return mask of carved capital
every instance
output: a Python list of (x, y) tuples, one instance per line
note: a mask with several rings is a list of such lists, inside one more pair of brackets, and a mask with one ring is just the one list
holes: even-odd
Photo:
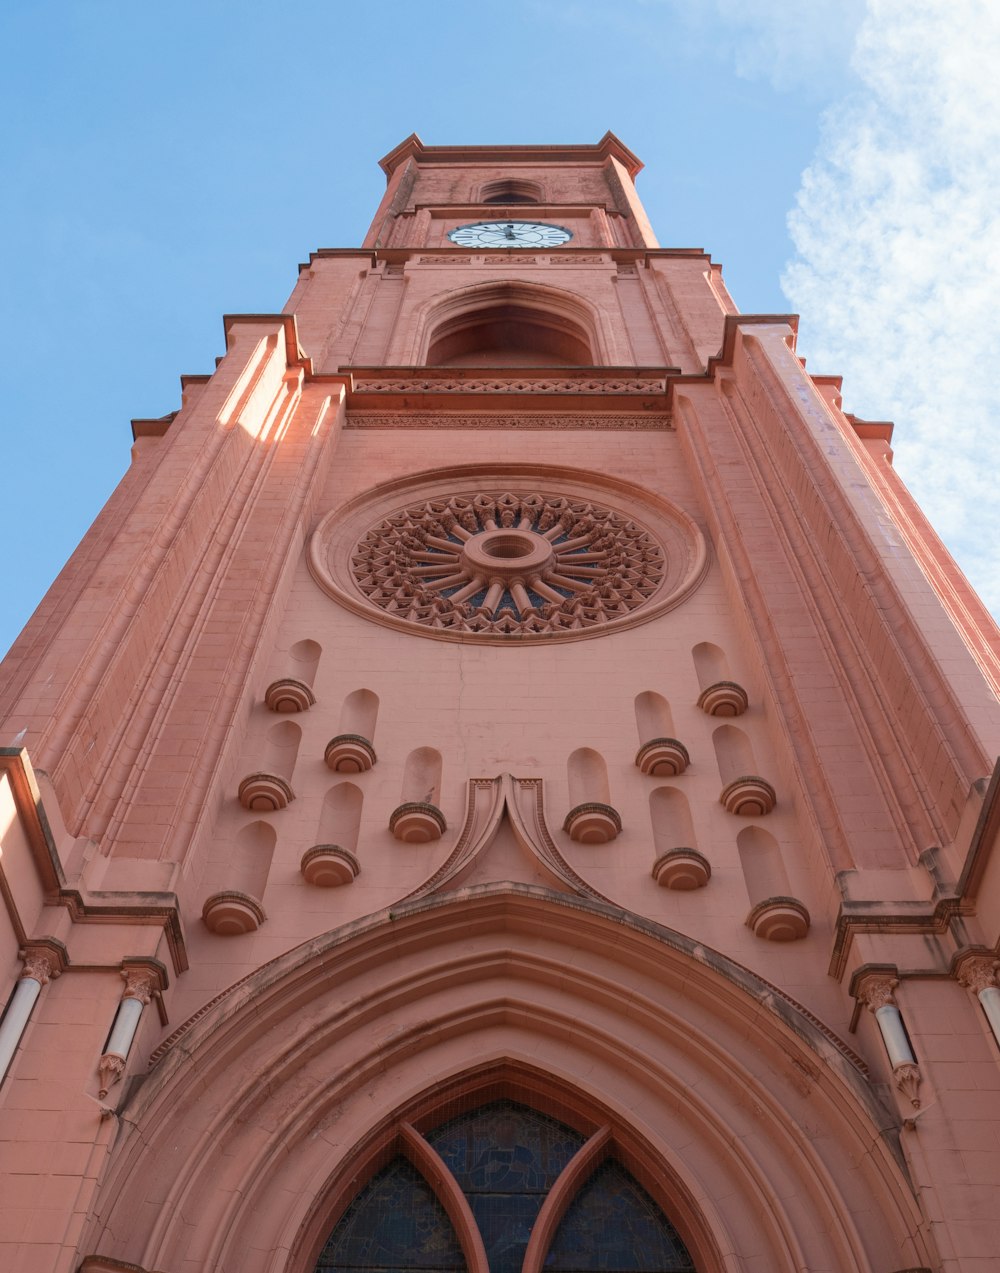
[(886, 1006), (895, 1006), (893, 991), (899, 984), (899, 979), (891, 974), (879, 973), (872, 973), (859, 980), (854, 992), (857, 999), (873, 1013)]
[(150, 957), (130, 956), (123, 959), (120, 974), (125, 982), (125, 987), (122, 993), (122, 999), (134, 998), (146, 1006), (153, 998), (157, 998), (169, 987), (169, 979), (167, 969), (160, 960)]
[(34, 979), (44, 986), (51, 979), (55, 979), (65, 970), (69, 963), (68, 953), (63, 943), (53, 938), (42, 938), (27, 944), (18, 952), (24, 965), (19, 979)]
[(58, 976), (58, 972), (52, 968), (48, 955), (33, 954), (25, 957), (23, 969), (21, 973), (21, 979), (34, 979), (43, 985), (47, 984), (51, 977)]
[(953, 971), (959, 983), (977, 995), (986, 989), (997, 987), (996, 975), (1000, 962), (994, 954), (978, 951), (967, 951), (953, 960)]
[(921, 1077), (918, 1066), (910, 1061), (894, 1067), (893, 1076), (895, 1085), (905, 1098), (909, 1100), (914, 1109), (920, 1109), (921, 1103), (918, 1094)]
[(148, 1004), (159, 989), (158, 980), (151, 971), (139, 969), (122, 969), (121, 974), (126, 984), (122, 995), (122, 999), (135, 999), (144, 1005)]

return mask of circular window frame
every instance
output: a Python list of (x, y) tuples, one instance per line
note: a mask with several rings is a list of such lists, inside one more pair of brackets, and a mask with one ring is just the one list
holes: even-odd
[[(308, 541), (307, 562), (312, 578), (325, 593), (349, 611), (381, 625), (429, 639), (495, 645), (573, 641), (605, 636), (649, 622), (683, 603), (700, 584), (708, 568), (709, 556), (706, 540), (693, 518), (675, 505), (630, 482), (560, 467), (533, 465), (460, 465), (406, 476), (374, 487), (323, 516)], [(420, 502), (520, 489), (555, 497), (593, 502), (627, 519), (650, 534), (664, 552), (664, 576), (654, 595), (626, 615), (583, 628), (544, 632), (476, 632), (432, 627), (388, 612), (364, 596), (352, 572), (352, 558), (361, 539), (384, 520)]]

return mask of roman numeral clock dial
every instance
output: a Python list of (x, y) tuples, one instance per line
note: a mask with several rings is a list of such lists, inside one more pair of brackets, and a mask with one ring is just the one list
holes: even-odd
[(451, 242), (463, 247), (488, 248), (548, 248), (560, 246), (568, 242), (572, 237), (571, 231), (557, 225), (512, 221), (487, 221), (461, 226), (450, 232), (448, 237)]

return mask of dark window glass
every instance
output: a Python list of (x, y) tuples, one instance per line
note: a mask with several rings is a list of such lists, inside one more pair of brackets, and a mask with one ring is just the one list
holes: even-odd
[(349, 1207), (324, 1247), (316, 1267), (316, 1273), (347, 1273), (376, 1270), (380, 1273), (405, 1273), (416, 1269), (424, 1273), (466, 1273), (466, 1264), (456, 1235), (444, 1208), (422, 1176), (406, 1159), (401, 1157), (394, 1160), (371, 1180)]
[(584, 1137), (564, 1125), (515, 1102), (498, 1101), (452, 1120), (427, 1135), (427, 1140), (444, 1160), (468, 1198), (488, 1253), (491, 1273), (520, 1273), (524, 1253), (537, 1215), (552, 1184), (583, 1143)]
[[(491, 1273), (520, 1273), (530, 1235), (549, 1190), (585, 1141), (580, 1134), (556, 1120), (511, 1101), (497, 1101), (448, 1121), (426, 1136), (464, 1192), (483, 1239)], [(467, 1273), (459, 1242), (445, 1210), (421, 1174), (402, 1156), (390, 1163), (365, 1186), (337, 1224), (318, 1261), (316, 1273)], [(610, 1158), (596, 1168), (568, 1207), (544, 1263), (546, 1273), (696, 1273), (689, 1253), (661, 1209), (621, 1164)]]
[(545, 1262), (545, 1270), (555, 1273), (694, 1273), (694, 1264), (675, 1230), (659, 1207), (624, 1167), (612, 1159), (597, 1168), (570, 1205), (558, 1229)]

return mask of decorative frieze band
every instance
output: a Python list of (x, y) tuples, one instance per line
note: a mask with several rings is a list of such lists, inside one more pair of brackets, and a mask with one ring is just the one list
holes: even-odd
[(405, 393), (422, 392), (491, 394), (499, 393), (605, 394), (666, 393), (666, 380), (662, 378), (629, 378), (607, 379), (600, 377), (583, 379), (577, 378), (526, 378), (510, 379), (462, 378), (450, 379), (429, 378), (383, 379), (356, 379), (354, 393)]
[(606, 430), (663, 432), (671, 429), (671, 418), (665, 414), (644, 414), (558, 415), (525, 413), (516, 415), (465, 415), (445, 413), (407, 411), (389, 414), (348, 413), (345, 425), (347, 429), (406, 429), (425, 428), (459, 430)]
[(449, 253), (420, 255), (417, 259), (418, 264), (447, 266), (476, 264), (489, 266), (528, 265), (575, 266), (580, 265), (609, 264), (608, 260), (601, 255), (568, 256), (550, 257), (543, 255), (512, 255), (498, 253), (474, 257), (453, 255)]

